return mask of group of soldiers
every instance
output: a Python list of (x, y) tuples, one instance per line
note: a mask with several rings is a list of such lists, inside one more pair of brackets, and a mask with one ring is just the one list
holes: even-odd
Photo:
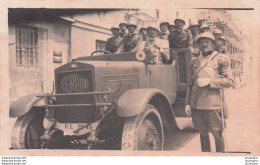
[[(121, 22), (118, 27), (114, 26), (111, 27), (111, 31), (114, 37), (109, 38), (106, 43), (105, 50), (111, 53), (133, 52), (143, 50), (147, 56), (148, 60), (150, 64), (168, 64), (172, 62), (175, 58), (177, 48), (178, 49), (190, 49), (193, 54), (198, 54), (199, 50), (198, 49), (197, 37), (201, 34), (210, 31), (210, 27), (205, 23), (205, 19), (201, 19), (196, 23), (190, 23), (189, 27), (188, 29), (184, 29), (185, 22), (184, 19), (178, 18), (174, 20), (174, 25), (168, 24), (170, 23), (166, 21), (162, 21), (158, 28), (155, 24), (145, 27), (141, 27), (137, 32), (137, 25), (133, 22), (125, 23), (127, 22)], [(214, 34), (216, 41), (215, 49), (220, 52), (225, 54), (225, 44), (226, 40), (222, 33), (221, 29), (215, 29), (213, 34)], [(160, 58), (156, 59), (157, 55)]]
[[(201, 150), (204, 152), (211, 152), (209, 133), (212, 133), (215, 139), (216, 151), (219, 152), (224, 152), (226, 151), (224, 134), (226, 113), (225, 114), (226, 103), (224, 99), (223, 89), (226, 88), (232, 87), (234, 83), (231, 69), (229, 56), (225, 55), (225, 44), (226, 40), (221, 30), (217, 29), (214, 30), (213, 35), (210, 31), (210, 28), (203, 19), (198, 21), (198, 23), (190, 23), (189, 29), (183, 29), (185, 22), (184, 20), (179, 18), (174, 20), (175, 25), (171, 25), (167, 22), (161, 22), (159, 28), (155, 26), (143, 27), (139, 29), (139, 35), (136, 31), (137, 26), (132, 23), (122, 23), (117, 27), (112, 27), (111, 30), (113, 34), (113, 37), (108, 39), (106, 47), (106, 50), (112, 53), (116, 53), (143, 50), (148, 58), (150, 56), (150, 64), (156, 64), (171, 63), (176, 57), (176, 53), (178, 60), (181, 51), (189, 49), (193, 53), (197, 51), (197, 57), (191, 58), (188, 70), (188, 79), (186, 89), (185, 111), (187, 115), (191, 115), (194, 126), (198, 130), (200, 134)], [(125, 32), (128, 28), (128, 33)]]

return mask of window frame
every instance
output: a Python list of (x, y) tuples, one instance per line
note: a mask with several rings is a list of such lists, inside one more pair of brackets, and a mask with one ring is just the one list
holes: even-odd
[[(96, 51), (105, 51), (105, 49), (106, 41), (96, 39)], [(103, 49), (100, 49), (101, 48)]]
[(16, 24), (15, 27), (15, 47), (16, 61), (16, 65), (17, 67), (26, 68), (36, 68), (38, 67), (39, 49), (39, 39), (38, 28), (26, 25), (20, 24)]

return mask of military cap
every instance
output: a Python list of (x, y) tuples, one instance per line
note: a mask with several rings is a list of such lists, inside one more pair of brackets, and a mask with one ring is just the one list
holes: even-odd
[(206, 28), (210, 29), (210, 28), (205, 22), (202, 26), (201, 24), (200, 30), (204, 28)]
[(152, 29), (156, 29), (158, 31), (159, 31), (158, 28), (159, 29), (156, 25), (152, 24), (153, 25), (149, 25), (147, 29), (147, 30)]
[(196, 37), (197, 41), (198, 43), (200, 39), (204, 38), (211, 39), (215, 44), (215, 38), (212, 33), (208, 32), (204, 32), (204, 33), (199, 34), (197, 38)]
[(174, 21), (175, 25), (176, 23), (176, 21), (179, 20), (183, 22), (185, 26), (185, 22), (184, 19), (180, 18), (176, 18)]
[(147, 26), (143, 26), (139, 29), (139, 33), (141, 29), (146, 29), (147, 31)]
[(225, 43), (226, 41), (226, 37), (225, 36), (221, 36), (221, 37), (217, 39), (222, 39)]
[(191, 22), (189, 28), (191, 28), (193, 26), (199, 26), (199, 24), (197, 23), (192, 22), (192, 24)]
[(160, 23), (160, 27), (162, 24), (167, 24), (167, 26), (169, 26), (169, 22), (165, 21), (163, 21)]
[(221, 34), (222, 36), (222, 31), (219, 29), (214, 29), (213, 35), (214, 34)]
[(125, 22), (121, 22), (119, 25), (119, 27), (124, 24), (127, 26), (127, 23)]
[(171, 24), (167, 27), (169, 28), (170, 27), (177, 28), (176, 25), (173, 25)]
[(129, 26), (133, 26), (137, 27), (137, 26), (136, 22), (132, 21), (130, 21), (129, 23), (128, 21), (127, 28)]
[(206, 19), (204, 18), (200, 18), (198, 21), (198, 23), (202, 21), (206, 21)]

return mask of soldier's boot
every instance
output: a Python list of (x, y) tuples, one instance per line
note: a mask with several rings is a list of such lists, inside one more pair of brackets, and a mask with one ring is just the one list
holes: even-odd
[(209, 136), (204, 136), (200, 135), (201, 147), (202, 152), (211, 152), (211, 149)]
[(225, 140), (222, 134), (222, 131), (219, 132), (219, 137), (215, 137), (216, 152), (225, 152)]

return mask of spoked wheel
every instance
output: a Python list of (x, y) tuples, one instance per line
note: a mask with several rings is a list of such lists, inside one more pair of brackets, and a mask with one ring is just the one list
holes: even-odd
[(144, 111), (140, 114), (139, 115), (128, 118), (125, 122), (122, 137), (122, 142), (121, 146), (122, 150), (163, 150), (164, 140), (164, 136), (162, 123), (160, 115), (156, 108), (152, 105), (148, 104), (145, 111)]
[(37, 109), (35, 109), (30, 111), (24, 115), (18, 118), (14, 126), (12, 134), (11, 142), (12, 148), (19, 149), (37, 149), (41, 148), (41, 146), (40, 137), (43, 135), (44, 131), (43, 123), (44, 111)]

